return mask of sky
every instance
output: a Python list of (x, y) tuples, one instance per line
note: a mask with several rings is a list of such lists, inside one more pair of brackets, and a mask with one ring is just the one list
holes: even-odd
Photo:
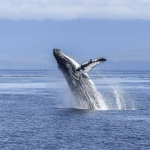
[(128, 0), (83, 0), (28, 0), (24, 1), (14, 0), (0, 0), (0, 69), (55, 69), (57, 65), (52, 53), (52, 48), (59, 48), (64, 52), (76, 60), (80, 63), (99, 57), (103, 57), (107, 58), (107, 62), (99, 66), (103, 69), (149, 69), (150, 67), (150, 0), (136, 0), (132, 1)]

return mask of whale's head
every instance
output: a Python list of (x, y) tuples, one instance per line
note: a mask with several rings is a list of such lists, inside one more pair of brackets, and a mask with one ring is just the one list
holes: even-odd
[(62, 72), (75, 71), (77, 67), (81, 66), (75, 61), (71, 58), (66, 55), (59, 49), (53, 49), (53, 53), (56, 60), (58, 64), (58, 67)]

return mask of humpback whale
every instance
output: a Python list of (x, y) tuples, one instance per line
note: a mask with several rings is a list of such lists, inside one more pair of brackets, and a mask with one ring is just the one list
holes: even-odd
[(100, 95), (94, 84), (90, 78), (87, 73), (94, 68), (94, 67), (103, 62), (107, 60), (104, 58), (100, 58), (92, 60), (91, 60), (88, 62), (81, 64), (81, 65), (78, 63), (76, 61), (65, 54), (59, 49), (53, 49), (53, 53), (58, 65), (59, 70), (62, 72), (67, 82), (73, 96), (76, 101), (78, 108), (85, 109), (107, 109), (107, 107), (105, 103), (102, 99)]

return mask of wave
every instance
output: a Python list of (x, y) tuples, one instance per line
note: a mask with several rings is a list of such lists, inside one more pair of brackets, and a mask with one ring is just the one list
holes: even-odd
[[(135, 78), (142, 79), (150, 79), (150, 77), (136, 76), (131, 77), (130, 75), (130, 77), (128, 76), (120, 77), (122, 76), (103, 76), (107, 79), (112, 79), (110, 78), (116, 79), (114, 78), (123, 79), (137, 79)], [(92, 80), (93, 79), (97, 79), (102, 78), (104, 77), (94, 76), (91, 75)]]
[(40, 78), (47, 77), (49, 76), (0, 76), (0, 78), (30, 78), (34, 77), (35, 78)]

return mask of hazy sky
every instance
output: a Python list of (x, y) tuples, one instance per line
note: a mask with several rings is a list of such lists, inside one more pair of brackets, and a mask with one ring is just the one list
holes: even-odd
[(131, 68), (137, 67), (136, 69), (145, 67), (146, 69), (150, 68), (150, 0), (136, 0), (132, 1), (128, 0), (92, 0), (94, 1), (86, 0), (28, 0), (24, 1), (14, 0), (0, 0), (0, 69), (42, 69), (55, 67), (56, 62), (54, 60), (52, 53), (52, 48), (59, 48), (80, 62), (83, 62), (92, 58), (99, 57), (104, 57), (108, 58), (107, 67), (115, 63), (115, 68), (127, 67), (129, 62)]
[(43, 0), (0, 0), (0, 14), (1, 18), (6, 18), (14, 20), (25, 19), (34, 19), (38, 20), (51, 19), (58, 20), (69, 19), (67, 20), (73, 19), (77, 19), (81, 18), (88, 19), (144, 19), (149, 20), (150, 18), (150, 1), (148, 0), (94, 0)]

